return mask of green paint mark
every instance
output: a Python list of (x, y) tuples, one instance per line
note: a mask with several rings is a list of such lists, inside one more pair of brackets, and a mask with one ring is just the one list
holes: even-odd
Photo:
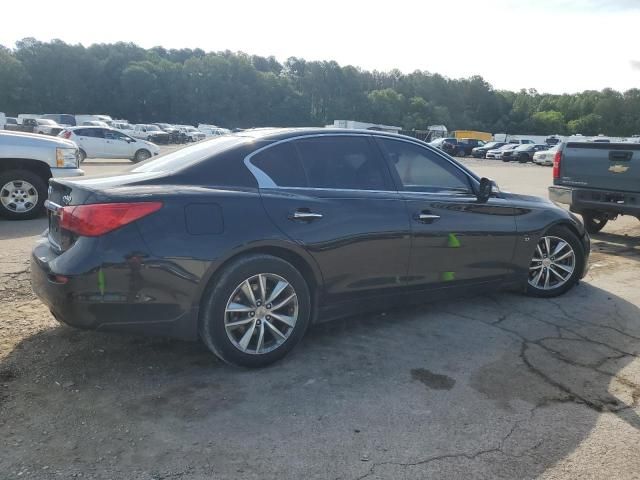
[(442, 281), (451, 281), (455, 280), (455, 272), (442, 272), (441, 277)]
[(104, 295), (105, 289), (105, 278), (103, 270), (102, 271), (101, 267), (98, 273), (98, 287), (100, 291), (101, 295)]
[(461, 244), (455, 233), (449, 233), (448, 236), (448, 247), (453, 248), (458, 248), (462, 245)]

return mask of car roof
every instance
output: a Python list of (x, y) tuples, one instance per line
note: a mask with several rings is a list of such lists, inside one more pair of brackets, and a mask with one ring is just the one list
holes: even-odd
[(425, 144), (426, 143), (416, 138), (404, 135), (376, 130), (355, 129), (312, 127), (290, 127), (274, 128), (268, 127), (266, 128), (254, 128), (232, 133), (233, 136), (246, 137), (259, 140), (275, 141), (299, 136), (312, 135), (372, 135), (383, 136), (391, 138), (401, 138), (408, 139)]

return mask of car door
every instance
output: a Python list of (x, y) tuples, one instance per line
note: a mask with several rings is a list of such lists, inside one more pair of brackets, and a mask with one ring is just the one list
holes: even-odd
[(89, 158), (99, 158), (103, 157), (105, 153), (104, 142), (104, 129), (100, 128), (84, 128), (75, 130), (75, 135), (77, 136), (78, 144), (85, 152)]
[(104, 130), (105, 142), (104, 158), (128, 158), (132, 157), (132, 148), (129, 142), (129, 137), (120, 132), (112, 130)]
[(513, 260), (516, 237), (515, 209), (501, 198), (491, 198), (487, 203), (478, 203), (474, 190), (478, 182), (459, 166), (434, 150), (417, 143), (386, 137), (376, 137), (390, 168), (391, 172), (406, 203), (411, 221), (411, 233), (412, 237), (409, 272), (410, 284), (428, 288), (445, 286), (451, 283), (462, 285), (500, 279), (516, 272)]
[(247, 160), (259, 180), (264, 207), (272, 220), (287, 237), (303, 246), (317, 262), (324, 279), (326, 300), (324, 304), (335, 306), (341, 302), (390, 293), (396, 288), (405, 285), (410, 250), (409, 221), (404, 201), (394, 187), (387, 168), (379, 151), (369, 135), (346, 135), (314, 135), (272, 145), (251, 155)]

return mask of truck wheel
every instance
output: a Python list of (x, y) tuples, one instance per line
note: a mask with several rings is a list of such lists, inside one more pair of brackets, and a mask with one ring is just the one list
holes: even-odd
[(603, 214), (599, 214), (595, 212), (586, 212), (582, 214), (584, 226), (588, 233), (597, 233), (603, 229), (608, 222), (608, 218)]
[(47, 185), (43, 178), (32, 172), (27, 170), (10, 170), (0, 174), (0, 216), (4, 217), (11, 220), (23, 220), (35, 218), (42, 212), (47, 195)]

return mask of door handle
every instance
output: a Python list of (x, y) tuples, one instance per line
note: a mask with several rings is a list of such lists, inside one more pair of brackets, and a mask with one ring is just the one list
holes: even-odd
[(425, 212), (421, 212), (417, 214), (416, 214), (414, 218), (418, 221), (419, 221), (423, 223), (431, 223), (441, 218), (440, 216)]
[(296, 210), (289, 218), (292, 220), (311, 221), (323, 218), (323, 214), (309, 211), (301, 210)]

